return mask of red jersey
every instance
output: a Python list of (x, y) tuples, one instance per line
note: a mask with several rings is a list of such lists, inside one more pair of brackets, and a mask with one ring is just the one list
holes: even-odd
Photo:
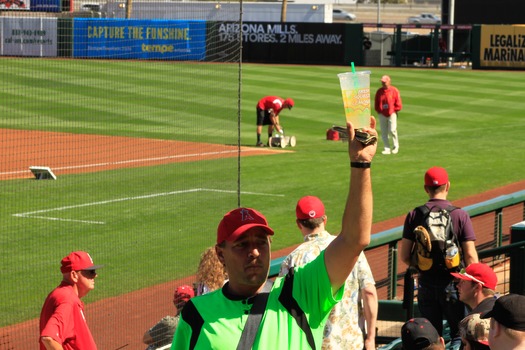
[[(46, 299), (41, 312), (40, 319), (40, 337), (46, 336), (52, 338), (59, 343), (67, 350), (96, 350), (97, 348), (91, 333), (86, 322), (83, 311), (84, 305), (69, 283), (63, 281), (60, 285), (51, 292)], [(40, 349), (45, 350), (45, 346), (40, 342)]]
[(273, 109), (275, 115), (279, 115), (279, 114), (283, 108), (284, 101), (282, 98), (275, 96), (267, 96), (258, 101), (257, 108), (268, 111), (269, 109)]
[(393, 86), (390, 86), (388, 89), (380, 88), (377, 91), (375, 97), (375, 111), (387, 117), (388, 117), (394, 113), (400, 111), (402, 108), (402, 103), (400, 95), (399, 90)]

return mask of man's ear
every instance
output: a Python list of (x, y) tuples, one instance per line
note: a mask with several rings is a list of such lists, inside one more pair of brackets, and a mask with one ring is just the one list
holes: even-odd
[(480, 283), (476, 283), (476, 288), (477, 292), (482, 293), (483, 293), (483, 287)]
[(445, 341), (443, 337), (439, 337), (439, 340), (442, 345), (445, 346)]
[(490, 328), (492, 329), (493, 337), (499, 337), (502, 331), (502, 327), (500, 323), (493, 318), (491, 320)]
[(69, 277), (72, 282), (77, 283), (79, 279), (79, 274), (81, 273), (76, 271), (72, 271), (70, 272), (69, 273)]

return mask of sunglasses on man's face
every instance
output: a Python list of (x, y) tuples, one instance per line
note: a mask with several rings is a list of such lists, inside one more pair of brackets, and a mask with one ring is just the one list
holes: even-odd
[(80, 273), (85, 277), (91, 279), (96, 277), (97, 275), (96, 270), (81, 270)]

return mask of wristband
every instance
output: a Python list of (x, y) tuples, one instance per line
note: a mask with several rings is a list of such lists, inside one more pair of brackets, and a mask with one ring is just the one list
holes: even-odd
[(371, 166), (371, 162), (351, 162), (351, 164), (350, 164), (352, 168), (370, 168)]

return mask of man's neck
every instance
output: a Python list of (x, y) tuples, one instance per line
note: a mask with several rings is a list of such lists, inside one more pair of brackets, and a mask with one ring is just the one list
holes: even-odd
[(437, 193), (430, 197), (432, 199), (443, 200), (447, 200), (447, 193), (439, 192), (441, 193)]
[(324, 225), (320, 225), (319, 227), (312, 229), (310, 229), (303, 227), (302, 231), (301, 231), (304, 238), (307, 239), (305, 238), (311, 235), (324, 233), (323, 232), (325, 231), (325, 227)]
[(224, 286), (224, 290), (227, 297), (233, 300), (239, 300), (248, 299), (258, 294), (262, 291), (264, 287), (266, 282), (259, 286), (247, 285), (237, 285), (233, 286), (229, 280)]
[(480, 305), (484, 300), (489, 299), (494, 297), (490, 296), (487, 296), (482, 294), (481, 296), (476, 298), (473, 302), (469, 303), (466, 304), (472, 309), (473, 309)]

